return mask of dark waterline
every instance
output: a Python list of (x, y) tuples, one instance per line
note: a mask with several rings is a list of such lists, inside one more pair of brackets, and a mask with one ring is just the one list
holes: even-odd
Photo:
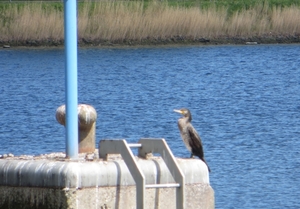
[[(188, 107), (192, 112), (194, 125), (202, 137), (206, 158), (212, 170), (211, 183), (215, 191), (216, 208), (299, 208), (300, 162), (299, 153), (300, 113), (300, 61), (299, 54), (300, 45), (259, 45), (255, 46), (221, 46), (107, 49), (86, 48), (79, 50), (78, 88), (79, 102), (93, 105), (98, 112), (97, 127), (97, 140), (108, 138), (112, 139), (124, 138), (131, 142), (136, 142), (143, 137), (164, 137), (176, 156), (185, 158), (189, 156), (180, 138), (176, 122), (179, 115), (173, 112), (173, 108)], [(64, 128), (55, 121), (55, 109), (64, 103), (64, 49), (7, 49), (0, 51), (1, 112), (0, 129), (0, 153), (27, 154), (35, 155), (44, 153), (64, 151), (65, 147)]]

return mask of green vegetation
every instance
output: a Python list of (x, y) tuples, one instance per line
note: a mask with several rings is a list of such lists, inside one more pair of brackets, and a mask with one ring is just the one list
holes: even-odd
[[(143, 1), (90, 1), (78, 2), (78, 34), (79, 40), (88, 43), (147, 43), (159, 40), (168, 42), (187, 41), (236, 39), (251, 40), (275, 39), (281, 37), (288, 39), (293, 37), (299, 40), (300, 28), (300, 0), (294, 0), (200, 0), (179, 0), (161, 1), (145, 0)], [(63, 39), (63, 2), (32, 2), (4, 3), (0, 1), (0, 42), (5, 43), (15, 43), (19, 45), (34, 41), (44, 44), (61, 44)]]
[(206, 9), (213, 6), (214, 7), (220, 8), (225, 7), (232, 13), (238, 11), (250, 9), (254, 7), (258, 4), (267, 4), (271, 7), (287, 7), (300, 5), (300, 1), (298, 0), (191, 0), (183, 1), (179, 0), (177, 0), (172, 1), (168, 1), (173, 5), (178, 5), (190, 7), (199, 7), (203, 9)]

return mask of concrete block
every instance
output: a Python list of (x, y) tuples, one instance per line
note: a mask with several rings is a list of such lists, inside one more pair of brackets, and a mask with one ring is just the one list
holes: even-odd
[[(0, 208), (14, 209), (21, 208), (39, 209), (43, 208), (52, 209), (69, 209), (110, 208), (115, 209), (120, 208), (129, 209), (136, 208), (136, 191), (135, 182), (123, 160), (119, 156), (105, 161), (98, 159), (91, 161), (73, 161), (37, 160), (24, 160), (0, 159)], [(214, 208), (214, 192), (209, 183), (209, 174), (206, 166), (200, 159), (184, 159), (176, 158), (177, 162), (185, 175), (186, 187), (185, 185), (186, 208)], [(168, 183), (174, 183), (174, 180), (163, 160), (159, 157), (154, 157), (147, 159), (136, 158), (138, 164), (145, 175), (147, 184)], [(176, 208), (176, 188), (150, 188), (146, 190), (146, 208), (155, 209)]]

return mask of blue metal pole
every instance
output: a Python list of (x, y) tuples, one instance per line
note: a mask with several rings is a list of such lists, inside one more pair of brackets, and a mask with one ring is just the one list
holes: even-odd
[(77, 107), (78, 103), (77, 82), (77, 4), (76, 0), (64, 0), (64, 29), (65, 51), (65, 84), (66, 92), (65, 96), (66, 104), (66, 154), (67, 158), (75, 159), (78, 158), (78, 118)]

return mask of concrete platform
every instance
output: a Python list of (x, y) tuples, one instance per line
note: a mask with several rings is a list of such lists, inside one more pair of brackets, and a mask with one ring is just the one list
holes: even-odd
[[(101, 159), (85, 160), (87, 159), (80, 159), (76, 161), (71, 161), (60, 159), (36, 159), (26, 160), (11, 158), (13, 159), (0, 159), (0, 208), (14, 209), (19, 208), (34, 208), (38, 209), (45, 208), (65, 209), (78, 208), (82, 209), (97, 208), (121, 208), (128, 209), (136, 208), (136, 191), (135, 182), (122, 158), (117, 154), (105, 161)], [(185, 185), (186, 208), (214, 208), (214, 192), (209, 183), (209, 174), (206, 166), (200, 159), (184, 159), (176, 158), (177, 162), (185, 175)], [(145, 175), (147, 184), (154, 184), (175, 183), (173, 178), (161, 157), (153, 157), (146, 159), (136, 158), (139, 166)], [(146, 191), (146, 204), (145, 208), (154, 209), (176, 208), (176, 195), (175, 188), (148, 188)]]

